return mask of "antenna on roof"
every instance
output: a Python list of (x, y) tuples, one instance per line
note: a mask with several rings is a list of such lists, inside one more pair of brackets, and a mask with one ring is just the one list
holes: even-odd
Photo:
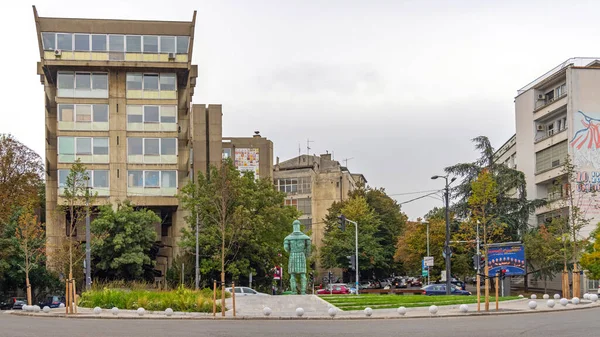
[(354, 159), (354, 157), (350, 157), (352, 158), (346, 158), (342, 160), (345, 162), (345, 166), (347, 169), (348, 165), (348, 161)]
[(315, 142), (308, 139), (307, 140), (307, 155), (311, 154), (309, 153), (311, 149), (310, 144), (310, 143)]

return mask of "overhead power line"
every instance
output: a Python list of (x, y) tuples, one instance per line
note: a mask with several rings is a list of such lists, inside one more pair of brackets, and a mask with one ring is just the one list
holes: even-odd
[(442, 190), (436, 190), (435, 192), (429, 193), (419, 197), (415, 198), (409, 200), (404, 202), (400, 202), (399, 205), (401, 205), (409, 203), (420, 199), (425, 198), (432, 195), (440, 192)]

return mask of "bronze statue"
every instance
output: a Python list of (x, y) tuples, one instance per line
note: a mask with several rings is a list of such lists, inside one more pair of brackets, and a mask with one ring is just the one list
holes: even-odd
[(290, 275), (290, 285), (293, 292), (297, 291), (296, 278), (299, 274), (301, 282), (300, 294), (306, 294), (307, 279), (306, 274), (306, 260), (311, 252), (311, 238), (300, 231), (301, 223), (297, 219), (293, 223), (293, 232), (284, 239), (284, 250), (290, 254), (288, 264), (288, 272)]

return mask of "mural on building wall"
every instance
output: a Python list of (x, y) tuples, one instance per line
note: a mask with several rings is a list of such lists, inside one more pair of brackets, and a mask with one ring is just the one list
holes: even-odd
[(253, 171), (256, 177), (260, 176), (259, 175), (259, 148), (235, 148), (235, 165), (240, 172)]
[(581, 206), (591, 215), (600, 215), (600, 210), (595, 199), (595, 194), (600, 191), (600, 113), (592, 113), (579, 110), (574, 116), (573, 121), (573, 136), (570, 142), (570, 146), (572, 150), (572, 158), (576, 171), (577, 191), (583, 193), (588, 193), (589, 195)]

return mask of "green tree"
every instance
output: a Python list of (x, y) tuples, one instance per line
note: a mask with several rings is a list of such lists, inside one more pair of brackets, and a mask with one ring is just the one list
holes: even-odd
[(600, 223), (598, 223), (595, 231), (592, 232), (590, 236), (593, 242), (589, 246), (585, 253), (581, 256), (581, 264), (590, 279), (600, 280)]
[(429, 234), (430, 256), (434, 256), (434, 266), (430, 268), (430, 276), (433, 280), (443, 270), (445, 270), (445, 262), (442, 256), (443, 248), (445, 241), (445, 219), (438, 217), (430, 217), (425, 222), (417, 221), (411, 221), (407, 222), (406, 227), (403, 233), (398, 239), (395, 252), (395, 258), (403, 263), (406, 271), (409, 275), (420, 275), (422, 266), (423, 257), (427, 256), (427, 227), (429, 227)]
[(30, 279), (30, 272), (34, 269), (38, 267), (38, 262), (45, 256), (45, 232), (43, 227), (34, 213), (31, 207), (26, 207), (19, 217), (18, 224), (15, 230), (15, 238), (19, 248), (19, 252), (23, 262), (19, 266), (25, 274), (26, 289), (28, 305), (32, 305), (32, 299)]
[(533, 274), (536, 279), (542, 279), (544, 282), (544, 293), (547, 289), (547, 281), (551, 280), (555, 277), (556, 273), (560, 271), (561, 267), (560, 261), (561, 257), (562, 245), (553, 230), (545, 225), (541, 225), (532, 229), (524, 235), (524, 242), (527, 255), (527, 261), (533, 268), (534, 272)]
[(369, 205), (364, 197), (360, 196), (355, 196), (341, 203), (337, 202), (332, 205), (326, 218), (325, 234), (323, 240), (323, 245), (321, 249), (320, 256), (321, 265), (325, 268), (348, 268), (348, 263), (347, 256), (354, 255), (355, 251), (355, 230), (353, 224), (348, 223), (345, 231), (341, 231), (338, 227), (338, 222), (337, 218), (339, 214), (343, 214), (349, 219), (358, 222), (358, 252), (359, 270), (361, 274), (368, 277), (372, 277), (375, 269), (385, 267), (389, 261), (385, 261), (383, 248), (381, 245), (381, 239), (376, 236), (381, 223), (377, 214)]
[(94, 235), (92, 252), (96, 277), (107, 279), (138, 280), (142, 278), (145, 269), (153, 267), (155, 262), (150, 258), (150, 251), (156, 240), (155, 224), (160, 223), (161, 219), (153, 211), (145, 209), (136, 210), (128, 200), (117, 204), (116, 210), (110, 205), (101, 206), (98, 217), (91, 223), (91, 230)]

